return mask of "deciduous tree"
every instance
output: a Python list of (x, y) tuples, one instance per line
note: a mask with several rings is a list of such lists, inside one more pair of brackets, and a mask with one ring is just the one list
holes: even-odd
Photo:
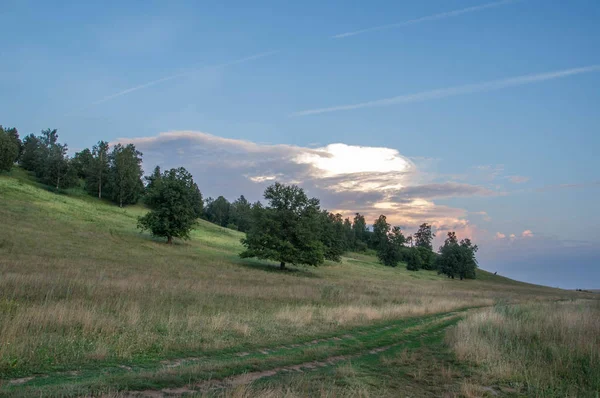
[(108, 178), (111, 199), (121, 207), (125, 204), (135, 204), (142, 194), (144, 187), (141, 179), (143, 172), (141, 167), (142, 159), (142, 153), (136, 150), (134, 144), (129, 144), (125, 146), (118, 144), (114, 146), (109, 158), (110, 164)]
[(197, 218), (197, 204), (199, 193), (198, 187), (193, 180), (191, 174), (184, 168), (166, 170), (160, 177), (153, 175), (154, 179), (151, 186), (147, 190), (145, 200), (151, 211), (138, 219), (138, 227), (143, 230), (150, 230), (153, 236), (167, 237), (167, 243), (171, 244), (173, 238), (189, 239), (189, 234)]
[(273, 260), (280, 263), (280, 268), (284, 269), (287, 264), (303, 264), (316, 266), (324, 262), (325, 256), (325, 248), (319, 233), (322, 218), (320, 214), (319, 200), (314, 198), (308, 198), (303, 189), (294, 185), (284, 185), (276, 182), (265, 190), (264, 196), (269, 205), (265, 207), (258, 205), (252, 207), (253, 223), (245, 238), (241, 240), (246, 250), (239, 255), (243, 258), (254, 257)]

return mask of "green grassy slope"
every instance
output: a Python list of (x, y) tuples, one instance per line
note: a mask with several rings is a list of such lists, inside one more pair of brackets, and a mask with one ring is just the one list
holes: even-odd
[(228, 350), (244, 350), (267, 345), (288, 344), (315, 336), (414, 317), (503, 302), (556, 299), (574, 296), (576, 292), (569, 292), (516, 282), (481, 271), (477, 281), (453, 281), (428, 271), (410, 272), (403, 267), (389, 268), (379, 265), (373, 257), (351, 253), (340, 263), (329, 263), (317, 268), (300, 267), (281, 273), (273, 263), (239, 259), (242, 234), (201, 221), (187, 242), (177, 241), (172, 247), (136, 230), (136, 219), (146, 211), (142, 206), (121, 208), (89, 196), (78, 190), (57, 194), (36, 183), (22, 170), (16, 169), (9, 174), (0, 175), (0, 354), (0, 381), (40, 373), (93, 369), (121, 364), (151, 366), (166, 360)]

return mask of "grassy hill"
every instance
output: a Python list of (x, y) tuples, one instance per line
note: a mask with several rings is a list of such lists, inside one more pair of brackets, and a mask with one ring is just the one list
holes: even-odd
[[(404, 267), (384, 268), (371, 256), (349, 253), (341, 263), (329, 263), (317, 268), (294, 268), (282, 273), (274, 263), (239, 259), (241, 233), (201, 221), (188, 240), (169, 246), (136, 230), (137, 217), (145, 213), (143, 206), (121, 208), (88, 196), (78, 190), (57, 194), (36, 183), (19, 168), (8, 174), (0, 175), (0, 376), (0, 395), (71, 395), (179, 387), (197, 382), (195, 390), (208, 394), (233, 394), (242, 382), (213, 389), (202, 384), (208, 379), (278, 368), (267, 382), (267, 391), (293, 364), (339, 357), (340, 366), (327, 365), (313, 375), (312, 386), (326, 386), (339, 395), (378, 391), (369, 372), (365, 386), (347, 385), (358, 371), (347, 364), (352, 358), (370, 368), (373, 358), (358, 355), (385, 347), (400, 352), (399, 338), (409, 347), (420, 347), (431, 338), (432, 355), (442, 354), (442, 329), (458, 321), (465, 309), (503, 304), (587, 297), (584, 293), (571, 292), (513, 281), (480, 270), (476, 281), (449, 280), (430, 271), (408, 272)], [(433, 393), (415, 379), (410, 379), (416, 395)], [(296, 394), (313, 393), (297, 379)], [(452, 385), (457, 381), (451, 375), (443, 382)], [(331, 371), (340, 373), (332, 379), (323, 377)], [(453, 357), (446, 353), (437, 363)], [(200, 363), (193, 358), (210, 358)]]

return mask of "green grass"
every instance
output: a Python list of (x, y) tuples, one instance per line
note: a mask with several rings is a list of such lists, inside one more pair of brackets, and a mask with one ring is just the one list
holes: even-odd
[[(340, 263), (329, 263), (317, 268), (296, 267), (282, 273), (273, 262), (239, 259), (241, 233), (201, 221), (191, 235), (192, 240), (169, 245), (136, 230), (137, 217), (145, 213), (143, 205), (121, 208), (84, 194), (78, 189), (58, 193), (36, 183), (23, 170), (15, 169), (9, 174), (0, 175), (0, 353), (0, 381), (46, 373), (59, 390), (46, 386), (35, 394), (44, 396), (44, 391), (61, 391), (61, 384), (69, 385), (67, 372), (79, 371), (99, 380), (84, 388), (105, 387), (107, 374), (123, 365), (155, 372), (161, 361), (194, 356), (217, 355), (283, 345), (372, 326), (406, 321), (465, 308), (515, 302), (556, 300), (586, 295), (517, 282), (479, 270), (477, 281), (453, 281), (429, 271), (409, 272), (403, 267), (389, 268), (379, 265), (373, 256), (351, 253)], [(145, 373), (126, 374), (122, 387), (142, 385), (155, 377)], [(234, 373), (244, 369), (240, 362), (232, 368)], [(295, 360), (287, 353), (281, 363)]]

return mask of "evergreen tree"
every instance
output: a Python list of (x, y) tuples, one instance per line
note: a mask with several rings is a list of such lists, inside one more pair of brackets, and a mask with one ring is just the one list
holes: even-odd
[(294, 185), (287, 186), (279, 183), (275, 183), (266, 189), (264, 196), (269, 204), (266, 208), (256, 204), (252, 210), (253, 222), (246, 238), (241, 240), (246, 250), (239, 255), (243, 258), (254, 257), (279, 261), (281, 269), (284, 269), (287, 263), (296, 264), (318, 265), (324, 262), (325, 250), (320, 234), (314, 232), (320, 230), (322, 223), (318, 199), (308, 197), (302, 189)]
[(152, 210), (138, 220), (138, 228), (151, 231), (153, 236), (167, 237), (167, 243), (171, 244), (173, 238), (189, 239), (189, 233), (194, 225), (197, 218), (197, 207), (199, 191), (189, 172), (184, 168), (167, 170), (159, 177), (153, 174), (152, 184), (147, 189), (145, 201)]
[(141, 166), (142, 160), (142, 153), (136, 150), (134, 144), (129, 144), (125, 146), (117, 144), (113, 149), (109, 156), (109, 164), (108, 183), (111, 199), (121, 207), (125, 204), (135, 204), (139, 200), (144, 188), (141, 178), (143, 173)]

